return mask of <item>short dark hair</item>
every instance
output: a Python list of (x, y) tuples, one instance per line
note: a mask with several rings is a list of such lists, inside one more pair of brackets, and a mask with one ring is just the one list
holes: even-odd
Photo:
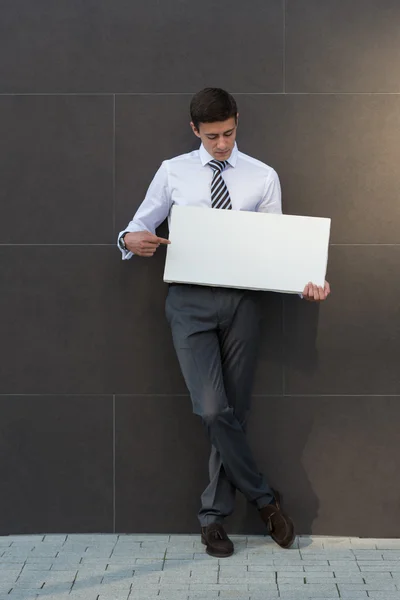
[(209, 87), (202, 90), (194, 95), (190, 104), (190, 113), (192, 122), (198, 131), (200, 123), (210, 123), (220, 121), (224, 121), (232, 117), (237, 118), (237, 105), (235, 100), (231, 94), (220, 88), (213, 88)]

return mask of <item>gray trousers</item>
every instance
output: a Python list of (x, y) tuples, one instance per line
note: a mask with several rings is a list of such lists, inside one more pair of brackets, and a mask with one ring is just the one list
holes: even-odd
[(193, 412), (201, 417), (212, 446), (209, 464), (210, 482), (201, 497), (201, 508), (198, 514), (201, 526), (221, 521), (233, 512), (236, 489), (240, 490), (248, 500), (260, 508), (270, 503), (273, 498), (271, 489), (257, 468), (245, 435), (246, 423), (250, 409), (253, 379), (257, 356), (260, 326), (260, 321), (255, 292), (224, 288), (174, 284), (170, 286), (166, 302), (166, 315), (172, 331), (173, 340), (182, 372), (192, 400)]

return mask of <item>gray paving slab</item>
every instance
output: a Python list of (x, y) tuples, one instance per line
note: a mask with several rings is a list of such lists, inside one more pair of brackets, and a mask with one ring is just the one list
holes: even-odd
[(400, 539), (383, 540), (313, 536), (300, 536), (291, 550), (281, 550), (270, 538), (263, 536), (232, 536), (235, 546), (235, 554), (227, 559), (216, 559), (207, 555), (197, 535), (95, 534), (43, 534), (31, 536), (0, 536), (0, 600), (133, 600), (137, 599), (174, 600), (286, 600), (355, 600), (372, 598), (385, 600), (400, 599)]

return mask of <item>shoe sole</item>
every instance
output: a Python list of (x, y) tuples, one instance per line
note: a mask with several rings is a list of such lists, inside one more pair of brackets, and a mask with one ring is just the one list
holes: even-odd
[(206, 541), (202, 535), (201, 537), (201, 543), (206, 546), (206, 552), (209, 556), (219, 558), (227, 558), (233, 555), (234, 551), (234, 550), (230, 553), (222, 553), (214, 552), (210, 551)]
[(206, 552), (209, 556), (217, 558), (227, 558), (232, 556), (234, 552), (234, 551), (228, 554), (224, 554), (210, 551), (208, 547), (206, 547)]

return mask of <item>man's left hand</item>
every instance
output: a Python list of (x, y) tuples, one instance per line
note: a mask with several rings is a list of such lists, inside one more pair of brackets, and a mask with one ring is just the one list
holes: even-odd
[(326, 280), (324, 287), (318, 286), (310, 282), (306, 285), (303, 292), (303, 296), (305, 300), (312, 302), (320, 302), (326, 300), (326, 299), (330, 293), (330, 285)]

